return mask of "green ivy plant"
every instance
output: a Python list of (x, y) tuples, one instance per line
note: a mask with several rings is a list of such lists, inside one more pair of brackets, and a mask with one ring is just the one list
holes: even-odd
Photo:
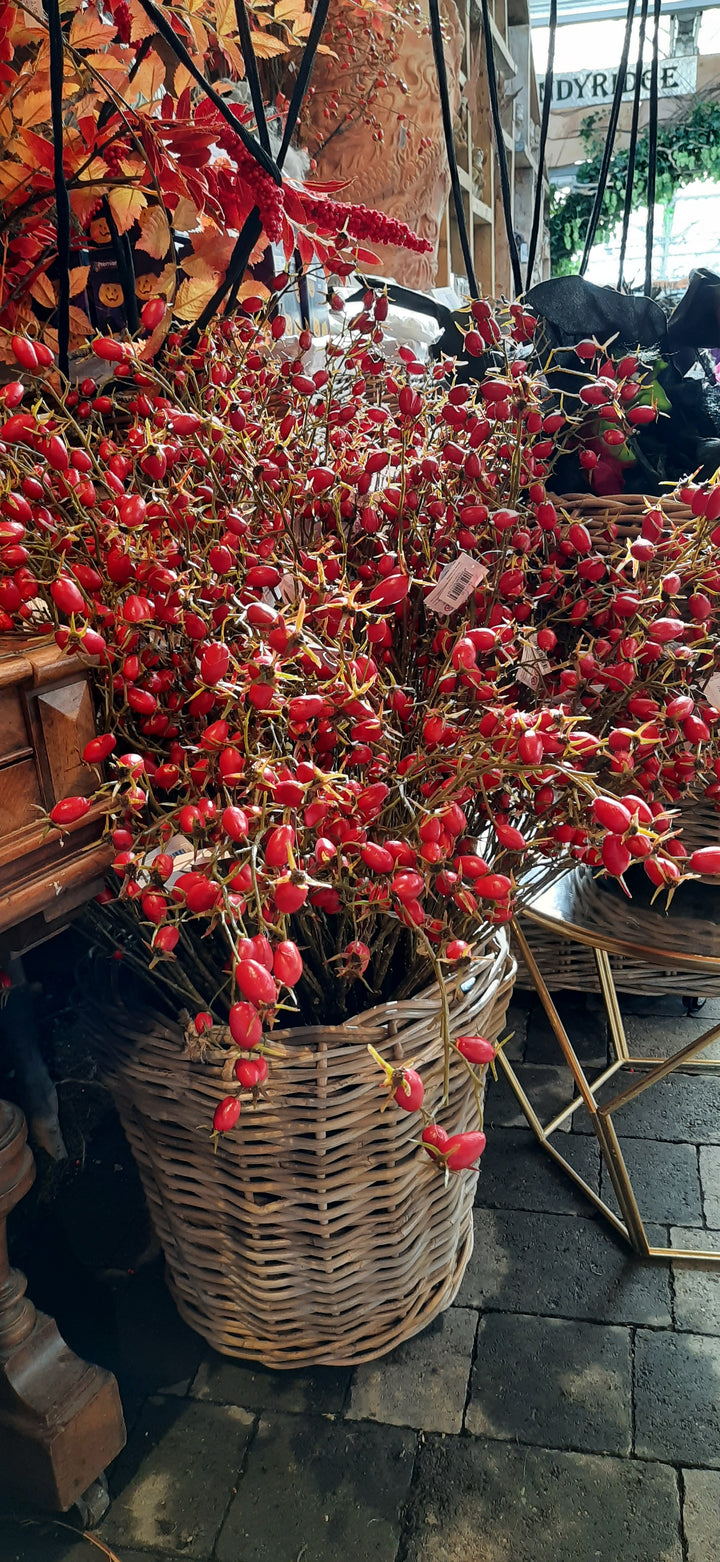
[[(667, 207), (679, 188), (695, 181), (720, 179), (720, 102), (709, 100), (698, 103), (684, 119), (659, 126), (657, 156), (656, 202)], [(581, 131), (587, 157), (577, 170), (577, 187), (571, 191), (552, 190), (549, 224), (553, 275), (569, 274), (577, 268), (600, 174), (605, 129), (599, 129), (600, 114), (593, 114), (583, 120)], [(601, 243), (612, 235), (623, 214), (628, 163), (628, 150), (615, 152), (611, 162), (596, 241)], [(643, 205), (646, 198), (648, 163), (648, 135), (646, 131), (638, 137), (633, 201), (634, 208)]]

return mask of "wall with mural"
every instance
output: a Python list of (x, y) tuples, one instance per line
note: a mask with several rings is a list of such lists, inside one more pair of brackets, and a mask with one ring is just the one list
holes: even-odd
[[(382, 271), (407, 286), (425, 290), (435, 285), (438, 243), (449, 187), (435, 68), (426, 15), (418, 7), (398, 8), (391, 27), (386, 20), (378, 24), (370, 38), (358, 34), (356, 12), (354, 28), (350, 28), (350, 7), (343, 7), (335, 21), (336, 53), (318, 59), (313, 80), (314, 92), (303, 120), (306, 143), (317, 160), (317, 179), (348, 181), (341, 198), (365, 203), (407, 223), (434, 246), (428, 255), (411, 254), (398, 249), (373, 246), (382, 259)], [(456, 114), (460, 98), (459, 71), (464, 35), (454, 0), (445, 0), (441, 8), (445, 30), (448, 76)], [(345, 16), (350, 36), (342, 28)], [(338, 118), (332, 105), (338, 100)]]

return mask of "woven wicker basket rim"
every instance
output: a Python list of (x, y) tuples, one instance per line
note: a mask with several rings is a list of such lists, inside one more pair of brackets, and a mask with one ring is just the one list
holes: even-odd
[(633, 516), (644, 514), (647, 509), (661, 507), (670, 518), (689, 518), (692, 514), (691, 507), (671, 494), (655, 495), (637, 494), (633, 493), (602, 496), (587, 492), (569, 492), (562, 494), (549, 494), (548, 496), (557, 507), (568, 509), (586, 508), (594, 512), (617, 510), (631, 512)]
[[(305, 1053), (309, 1066), (321, 1048), (328, 1067), (347, 1055), (348, 1046), (357, 1041), (365, 1048), (370, 1041), (379, 1050), (411, 1041), (415, 1030), (423, 1032), (419, 1039), (421, 1046), (429, 1044), (425, 1032), (427, 1021), (440, 1013), (442, 1002), (437, 982), (433, 981), (414, 996), (400, 1001), (389, 999), (338, 1024), (314, 1024), (277, 1028), (267, 1033), (267, 1045), (293, 1057), (299, 1065)], [(450, 1011), (451, 1031), (461, 1033), (463, 1017), (477, 982), (495, 967), (495, 973), (483, 991), (489, 999), (505, 979), (505, 966), (510, 946), (509, 933), (501, 927), (488, 932), (484, 940), (485, 953), (474, 957), (465, 971), (452, 977), (447, 985), (447, 1000), (456, 1000)], [(112, 996), (122, 1014), (125, 1032), (139, 1025), (138, 1035), (145, 1036), (150, 1029), (181, 1046), (184, 1034), (181, 1021), (173, 1022), (138, 997), (117, 991)], [(201, 1055), (192, 1060), (213, 1065), (226, 1058), (226, 1048), (212, 1043), (210, 1031)], [(213, 1028), (227, 1035), (227, 1026)], [(108, 1026), (112, 1028), (111, 1011), (108, 1015)], [(398, 1027), (395, 1035), (390, 1026)]]

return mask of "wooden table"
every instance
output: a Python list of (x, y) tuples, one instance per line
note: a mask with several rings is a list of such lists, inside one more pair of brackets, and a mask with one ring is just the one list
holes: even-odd
[[(571, 1102), (549, 1123), (543, 1126), (515, 1070), (500, 1049), (497, 1058), (530, 1124), (545, 1149), (636, 1251), (644, 1256), (720, 1265), (720, 1252), (662, 1248), (651, 1246), (615, 1129), (613, 1115), (651, 1087), (681, 1069), (714, 1072), (717, 1078), (720, 1062), (701, 1058), (705, 1048), (720, 1035), (720, 1022), (712, 1026), (703, 1035), (663, 1060), (632, 1055), (628, 1046), (608, 955), (623, 955), (636, 962), (689, 972), (688, 988), (692, 987), (692, 972), (720, 973), (720, 890), (692, 883), (679, 889), (667, 914), (660, 896), (651, 906), (649, 881), (640, 879), (634, 900), (625, 898), (619, 888), (609, 888), (586, 867), (580, 867), (534, 892), (526, 885), (522, 916), (556, 935), (592, 948), (615, 1052), (614, 1061), (594, 1079), (589, 1080), (565, 1029), (518, 917), (513, 924), (517, 941), (577, 1090)], [(551, 1142), (553, 1134), (578, 1110), (587, 1111), (620, 1207), (620, 1217), (586, 1182)], [(605, 1085), (623, 1070), (641, 1076), (608, 1099), (598, 1099)]]
[[(65, 927), (76, 909), (101, 888), (111, 853), (102, 837), (102, 809), (96, 808), (64, 836), (46, 829), (41, 818), (62, 796), (92, 792), (95, 778), (82, 761), (82, 749), (95, 732), (87, 663), (62, 656), (53, 642), (11, 643), (4, 636), (0, 653), (0, 963), (12, 962)], [(116, 1381), (109, 1372), (82, 1361), (69, 1350), (52, 1319), (37, 1312), (25, 1295), (25, 1277), (10, 1269), (6, 1241), (6, 1217), (33, 1184), (35, 1170), (23, 1115), (17, 1106), (0, 1100), (0, 1473), (15, 1497), (63, 1512), (96, 1487), (106, 1466), (125, 1445), (125, 1428)], [(97, 1514), (97, 1500), (84, 1503), (89, 1518)]]

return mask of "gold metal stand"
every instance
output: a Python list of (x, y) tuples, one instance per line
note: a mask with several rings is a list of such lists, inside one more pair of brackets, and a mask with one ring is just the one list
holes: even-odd
[[(651, 1247), (612, 1120), (614, 1112), (681, 1067), (689, 1065), (720, 1033), (719, 1022), (697, 1039), (664, 1060), (630, 1056), (607, 951), (592, 941), (593, 952), (612, 1036), (615, 1061), (590, 1084), (571, 1043), (518, 919), (513, 922), (513, 932), (578, 1091), (572, 1101), (545, 1126), (541, 1123), (517, 1075), (501, 1048), (497, 1054), (499, 1063), (539, 1141), (619, 1233), (644, 1257), (680, 1260), (720, 1266), (720, 1252)], [(582, 1106), (587, 1110), (623, 1216), (619, 1218), (551, 1143), (551, 1136)], [(623, 1069), (648, 1070), (645, 1076), (600, 1105), (596, 1098), (603, 1085)], [(557, 929), (571, 939), (577, 930), (566, 923)], [(696, 1067), (713, 1070), (719, 1063), (704, 1059)], [(537, 916), (547, 927), (550, 919)], [(533, 918), (532, 904), (525, 910)], [(592, 942), (586, 932), (582, 942)]]

